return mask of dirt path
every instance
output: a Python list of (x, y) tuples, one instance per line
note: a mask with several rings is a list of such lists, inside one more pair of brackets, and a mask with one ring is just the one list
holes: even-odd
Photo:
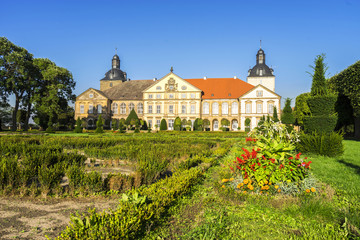
[(59, 200), (53, 199), (45, 201), (37, 200), (30, 200), (6, 198), (0, 197), (0, 239), (46, 239), (45, 235), (46, 235), (52, 238), (57, 236), (68, 224), (70, 220), (70, 215), (75, 213), (77, 211), (80, 213), (84, 212), (89, 208), (95, 208), (99, 211), (110, 208), (115, 208), (118, 202), (117, 199), (100, 198), (100, 197), (94, 198), (67, 200)]

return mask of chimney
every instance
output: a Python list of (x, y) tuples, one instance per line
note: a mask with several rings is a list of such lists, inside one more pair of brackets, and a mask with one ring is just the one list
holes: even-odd
[(205, 75), (203, 79), (206, 80), (207, 80), (207, 77)]
[(153, 78), (153, 81), (156, 81), (157, 79), (158, 78)]

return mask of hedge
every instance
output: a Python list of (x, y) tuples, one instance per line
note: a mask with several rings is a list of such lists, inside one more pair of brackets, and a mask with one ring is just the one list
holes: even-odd
[(304, 118), (304, 131), (307, 133), (311, 133), (315, 131), (323, 133), (329, 133), (333, 131), (336, 125), (337, 121), (337, 116), (328, 116), (324, 115), (326, 116), (309, 116)]
[(310, 109), (312, 116), (329, 115), (330, 113), (330, 115), (335, 113), (335, 104), (337, 100), (337, 96), (335, 95), (328, 95), (326, 96), (314, 96), (310, 97), (307, 99), (307, 103)]

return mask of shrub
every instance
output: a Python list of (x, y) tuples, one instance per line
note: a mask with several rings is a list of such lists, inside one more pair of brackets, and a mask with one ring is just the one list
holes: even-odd
[(287, 98), (285, 103), (285, 107), (284, 108), (281, 115), (281, 122), (288, 125), (290, 124), (294, 124), (295, 120), (294, 116), (292, 112), (291, 103), (291, 99), (289, 98)]
[(334, 132), (326, 133), (319, 133), (315, 131), (309, 134), (302, 133), (300, 136), (300, 141), (297, 145), (298, 150), (304, 152), (315, 153), (317, 154), (331, 157), (336, 156), (343, 154), (344, 150), (343, 143), (342, 144), (343, 138), (343, 134)]
[(100, 173), (96, 171), (92, 171), (88, 173), (86, 173), (85, 177), (84, 182), (86, 189), (89, 193), (94, 193), (101, 192), (103, 189), (103, 184), (102, 177), (101, 173)]
[(307, 133), (317, 132), (322, 133), (329, 133), (333, 132), (337, 122), (337, 117), (335, 116), (329, 116), (324, 115), (320, 116), (313, 116), (305, 117), (304, 120), (304, 131)]
[(118, 119), (114, 119), (113, 117), (112, 122), (112, 129), (115, 130), (113, 131), (118, 130), (119, 124), (119, 120)]
[(101, 133), (105, 132), (103, 130), (103, 121), (101, 116), (100, 114), (96, 123), (97, 129), (96, 127), (95, 133)]
[(180, 118), (181, 117), (176, 117), (174, 123), (174, 130), (179, 131), (181, 131), (181, 128), (182, 122)]
[(160, 130), (167, 130), (167, 123), (165, 119), (162, 119), (160, 125)]
[(79, 116), (76, 122), (76, 126), (74, 130), (75, 133), (82, 133), (83, 129), (82, 128), (82, 122)]
[(250, 118), (246, 118), (245, 121), (245, 132), (248, 132), (246, 133), (250, 132), (250, 125), (251, 121)]
[(278, 122), (279, 120), (276, 106), (275, 105), (272, 118), (274, 122)]

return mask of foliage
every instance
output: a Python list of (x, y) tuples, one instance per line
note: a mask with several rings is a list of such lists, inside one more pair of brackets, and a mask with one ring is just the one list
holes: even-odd
[(250, 125), (251, 121), (250, 118), (246, 118), (245, 121), (245, 132), (250, 132)]
[(323, 53), (322, 55), (318, 55), (315, 59), (314, 63), (315, 65), (316, 66), (312, 67), (314, 70), (314, 74), (311, 76), (313, 77), (311, 91), (311, 96), (323, 96), (328, 94), (327, 87), (326, 78), (325, 80), (325, 75), (327, 68), (325, 63), (324, 62), (325, 56)]
[(272, 118), (274, 122), (278, 122), (279, 120), (277, 111), (277, 107), (275, 105), (273, 114)]
[(132, 109), (132, 110), (129, 114), (125, 121), (125, 124), (132, 127), (139, 125), (139, 119), (134, 109)]
[(160, 130), (164, 130), (162, 131), (167, 130), (167, 123), (165, 119), (162, 119), (160, 125)]
[(193, 127), (194, 131), (203, 131), (203, 127), (204, 123), (203, 125), (203, 120), (199, 118), (196, 118), (194, 122), (194, 126)]
[(337, 117), (335, 116), (312, 116), (310, 117), (306, 117), (304, 120), (304, 131), (307, 133), (311, 133), (316, 131), (320, 133), (329, 133), (333, 132), (337, 122)]
[(0, 101), (0, 132), (2, 129), (2, 127), (7, 126), (11, 123), (12, 113), (13, 109), (11, 107), (9, 103), (4, 100), (5, 101)]
[(300, 136), (300, 142), (297, 143), (297, 147), (299, 151), (318, 154), (320, 155), (332, 157), (342, 155), (344, 150), (343, 145), (343, 134), (334, 132), (326, 133), (318, 133), (314, 131), (309, 134), (302, 133)]
[(82, 122), (79, 116), (76, 122), (76, 126), (74, 130), (75, 133), (82, 133), (83, 129), (82, 126)]
[(117, 130), (119, 129), (119, 119), (117, 119), (113, 118), (111, 122), (112, 122), (112, 130), (116, 131)]
[(304, 119), (305, 117), (310, 115), (311, 113), (309, 107), (307, 103), (307, 99), (310, 97), (310, 93), (302, 93), (296, 97), (295, 106), (294, 110), (295, 124), (300, 126), (304, 126)]
[(96, 128), (95, 132), (98, 133), (102, 133), (104, 132), (103, 127), (103, 120), (101, 116), (101, 114), (100, 114), (96, 123), (97, 128)]
[(285, 105), (281, 115), (281, 122), (284, 124), (291, 125), (289, 124), (294, 124), (295, 121), (294, 116), (292, 112), (291, 104), (291, 100), (290, 98), (286, 98), (285, 103)]
[(176, 117), (174, 123), (174, 130), (179, 131), (181, 131), (181, 128), (182, 122), (180, 118), (181, 117)]

